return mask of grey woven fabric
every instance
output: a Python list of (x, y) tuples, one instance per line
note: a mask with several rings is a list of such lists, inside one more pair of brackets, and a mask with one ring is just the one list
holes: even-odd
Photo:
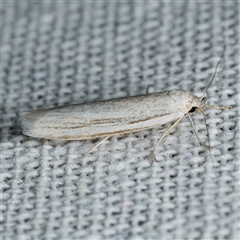
[[(36, 2), (24, 1), (12, 2), (2, 3), (3, 16), (1, 50), (2, 64), (2, 97), (3, 101), (1, 167), (2, 206), (1, 231), (3, 239), (181, 239), (239, 239), (238, 225), (239, 175), (238, 171), (239, 147), (239, 131), (237, 107), (223, 111), (212, 109), (206, 110), (209, 133), (212, 147), (211, 152), (199, 144), (193, 133), (190, 121), (186, 118), (163, 140), (156, 150), (156, 156), (159, 162), (155, 162), (152, 153), (153, 147), (165, 129), (173, 123), (150, 130), (111, 137), (89, 155), (88, 150), (94, 146), (98, 140), (73, 141), (60, 141), (32, 138), (22, 135), (20, 127), (20, 117), (22, 112), (80, 102), (87, 102), (141, 94), (145, 93), (149, 85), (151, 92), (176, 89), (184, 89), (201, 97), (209, 82), (225, 45), (226, 51), (209, 92), (209, 103), (213, 105), (238, 105), (239, 95), (238, 76), (239, 56), (239, 3), (231, 1), (219, 2), (193, 2), (128, 1), (118, 2), (112, 1), (76, 2), (48, 1)], [(193, 116), (198, 135), (203, 142), (207, 142), (207, 134), (203, 116), (199, 114)]]

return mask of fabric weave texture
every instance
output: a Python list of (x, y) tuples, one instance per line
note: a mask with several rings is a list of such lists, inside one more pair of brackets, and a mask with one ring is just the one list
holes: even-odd
[[(19, 1), (2, 2), (1, 67), (2, 98), (1, 151), (1, 233), (2, 239), (95, 239), (239, 239), (239, 122), (239, 3), (234, 1), (176, 1), (170, 2), (150, 1)], [(100, 140), (66, 141), (39, 139), (25, 136), (21, 133), (20, 118), (22, 113), (38, 109), (143, 94), (150, 85), (150, 92), (178, 89), (186, 90), (201, 97), (210, 81), (225, 45), (226, 49), (212, 85), (209, 89), (208, 100), (211, 105), (236, 105), (233, 109), (223, 110), (209, 109), (205, 111), (212, 148), (210, 152), (198, 143), (187, 117), (163, 140), (156, 150), (157, 163), (153, 159), (152, 150), (161, 135), (172, 123), (152, 129), (135, 133), (113, 136), (103, 143), (92, 153), (87, 152)], [(193, 118), (198, 136), (205, 144), (208, 140), (206, 128), (202, 114), (195, 114)]]

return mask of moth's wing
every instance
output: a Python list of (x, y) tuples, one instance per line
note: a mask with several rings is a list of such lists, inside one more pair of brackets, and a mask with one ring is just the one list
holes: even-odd
[[(168, 95), (166, 92), (147, 95), (116, 99), (94, 103), (80, 104), (56, 108), (39, 110), (34, 112), (24, 113), (21, 120), (22, 122), (23, 133), (29, 136), (51, 139), (57, 139), (70, 140), (94, 138), (118, 134), (130, 132), (134, 132), (152, 128), (175, 120), (182, 116), (182, 108), (180, 103), (174, 101)], [(173, 106), (175, 110), (172, 110)]]

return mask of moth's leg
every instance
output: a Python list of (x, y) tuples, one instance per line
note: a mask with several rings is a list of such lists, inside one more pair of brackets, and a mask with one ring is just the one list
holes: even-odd
[(233, 105), (227, 106), (216, 106), (208, 105), (205, 107), (216, 109), (230, 109), (236, 106)]
[[(196, 129), (193, 121), (190, 115), (191, 114), (187, 114), (190, 120), (193, 130), (194, 133), (200, 145), (201, 145), (207, 148), (211, 148), (210, 144), (208, 145), (204, 145), (206, 144), (202, 143), (196, 131)], [(205, 121), (205, 123), (207, 129), (207, 125)], [(209, 137), (209, 133), (208, 133), (208, 137)], [(208, 132), (208, 129), (207, 131)], [(209, 141), (210, 143), (210, 140)]]
[(95, 146), (88, 151), (88, 153), (90, 153), (100, 145), (111, 136), (108, 136), (98, 142)]
[(170, 131), (175, 127), (176, 127), (179, 122), (183, 119), (185, 115), (184, 115), (178, 119), (170, 128), (166, 130), (156, 144), (155, 144), (153, 152), (155, 160), (157, 161), (155, 153), (156, 148), (158, 145), (162, 140), (165, 136), (167, 136)]
[(149, 90), (151, 86), (149, 85), (146, 90), (146, 95), (150, 94), (149, 93)]

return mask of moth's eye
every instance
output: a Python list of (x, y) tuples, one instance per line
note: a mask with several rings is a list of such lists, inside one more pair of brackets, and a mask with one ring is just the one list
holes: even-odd
[(191, 113), (195, 112), (197, 108), (198, 107), (193, 107), (188, 111)]

